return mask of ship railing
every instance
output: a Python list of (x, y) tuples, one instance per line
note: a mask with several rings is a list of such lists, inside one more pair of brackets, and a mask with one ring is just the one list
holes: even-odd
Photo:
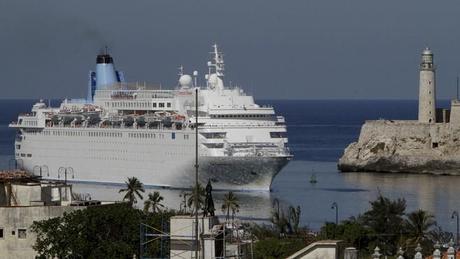
[(271, 127), (276, 128), (283, 127), (285, 126), (277, 125), (272, 121), (265, 123), (256, 122), (250, 123), (236, 123), (232, 122), (232, 124), (213, 124), (207, 123), (205, 124), (205, 128), (232, 128), (251, 127)]
[(154, 127), (142, 126), (138, 126), (130, 125), (132, 126), (120, 125), (110, 125), (88, 124), (84, 125), (86, 124), (84, 122), (80, 123), (72, 123), (72, 122), (64, 124), (65, 123), (57, 123), (47, 122), (46, 126), (52, 128), (80, 128), (103, 129), (123, 129), (156, 130), (165, 130), (184, 131), (189, 129), (189, 127), (185, 126), (180, 127), (176, 126), (172, 126), (168, 127), (163, 125), (164, 124), (158, 124), (160, 125)]
[(290, 156), (291, 154), (289, 148), (271, 143), (226, 143), (226, 148), (224, 152), (226, 155), (233, 156)]

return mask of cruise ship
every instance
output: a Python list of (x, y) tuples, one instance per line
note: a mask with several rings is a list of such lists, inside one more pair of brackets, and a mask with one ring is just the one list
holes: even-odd
[(196, 71), (189, 75), (180, 70), (178, 84), (174, 89), (163, 89), (159, 86), (125, 82), (123, 73), (115, 69), (112, 57), (106, 52), (97, 56), (96, 70), (89, 73), (88, 94), (87, 99), (65, 100), (57, 107), (52, 107), (42, 100), (33, 105), (31, 112), (19, 115), (17, 120), (8, 126), (17, 129), (15, 144), (16, 166), (48, 179), (67, 179), (78, 182), (105, 183), (124, 183), (128, 177), (135, 176), (146, 185), (168, 188), (189, 188), (195, 184), (196, 127), (198, 127), (198, 147), (199, 181), (204, 184), (210, 180), (216, 189), (251, 190), (269, 190), (274, 178), (293, 157), (288, 148), (287, 130), (284, 117), (276, 115), (273, 107), (257, 105), (253, 97), (246, 94), (240, 87), (224, 86), (224, 59), (216, 44), (214, 45), (203, 85), (199, 85)]

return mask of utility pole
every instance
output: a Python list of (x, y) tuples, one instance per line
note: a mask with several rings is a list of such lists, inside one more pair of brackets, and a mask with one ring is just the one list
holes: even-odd
[(459, 241), (459, 237), (460, 233), (459, 228), (459, 215), (458, 211), (454, 210), (451, 217), (452, 219), (456, 218), (456, 245), (458, 248)]
[(195, 259), (198, 259), (198, 249), (199, 245), (198, 230), (198, 194), (199, 196), (198, 189), (198, 167), (199, 169), (198, 160), (198, 114), (199, 116), (198, 107), (198, 88), (196, 88), (195, 91), (195, 134), (196, 132), (195, 141), (195, 198), (194, 196), (195, 204)]
[(331, 209), (335, 209), (336, 214), (335, 217), (336, 215), (335, 219), (334, 234), (334, 238), (336, 238), (336, 231), (338, 224), (338, 206), (337, 202), (333, 202), (331, 208)]

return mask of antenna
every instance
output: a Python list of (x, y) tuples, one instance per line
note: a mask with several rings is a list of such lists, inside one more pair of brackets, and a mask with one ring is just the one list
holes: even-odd
[(224, 75), (224, 64), (223, 53), (218, 51), (218, 46), (219, 45), (216, 44), (212, 45), (213, 49), (213, 51), (211, 52), (212, 56), (212, 60), (208, 62), (209, 72), (210, 75), (211, 73), (211, 69), (214, 68), (214, 72), (218, 75), (216, 76), (223, 77)]
[(181, 65), (177, 68), (179, 69), (179, 74), (177, 75), (182, 76), (184, 73), (183, 74), (184, 70), (183, 65)]

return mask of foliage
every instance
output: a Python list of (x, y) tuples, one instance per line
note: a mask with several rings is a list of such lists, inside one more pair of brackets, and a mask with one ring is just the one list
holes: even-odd
[(301, 239), (285, 239), (269, 238), (264, 240), (260, 240), (256, 242), (254, 248), (254, 252), (255, 258), (272, 259), (281, 258), (285, 258), (296, 252), (301, 249), (307, 244)]
[(281, 211), (273, 211), (272, 214), (271, 222), (272, 222), (275, 227), (276, 225), (277, 231), (281, 236), (284, 235), (289, 232), (289, 228), (290, 228), (288, 219), (285, 215), (285, 213), (282, 209)]
[(433, 215), (429, 214), (425, 211), (419, 209), (419, 210), (412, 212), (407, 215), (407, 219), (405, 221), (405, 228), (410, 241), (415, 245), (427, 239), (429, 233), (436, 224), (435, 220)]
[(119, 193), (125, 192), (125, 194), (123, 199), (124, 201), (128, 200), (130, 205), (133, 205), (137, 203), (137, 198), (141, 199), (142, 201), (143, 197), (141, 193), (145, 192), (143, 185), (136, 177), (131, 177), (124, 183), (126, 183), (126, 187), (125, 189), (121, 189), (120, 188)]
[(222, 210), (222, 212), (226, 212), (226, 220), (229, 220), (230, 214), (230, 210), (232, 213), (232, 221), (234, 218), (234, 216), (236, 212), (239, 212), (239, 206), (238, 199), (231, 190), (229, 193), (224, 195), (224, 198), (223, 203), (221, 208)]
[(198, 210), (203, 209), (204, 202), (206, 194), (205, 188), (201, 186), (202, 185), (198, 183), (198, 185), (193, 187), (192, 186), (192, 191), (189, 195), (188, 202), (188, 206), (191, 210), (192, 215), (194, 212), (195, 214), (195, 197), (197, 197), (198, 205)]
[[(139, 245), (140, 241), (139, 228), (140, 223), (143, 222), (156, 228), (161, 229), (161, 225), (162, 219), (168, 219), (174, 212), (157, 213), (155, 214), (149, 213), (145, 214), (141, 211), (133, 208), (126, 203), (116, 204), (90, 207), (70, 213), (65, 213), (62, 217), (58, 217), (36, 222), (34, 222), (31, 228), (37, 235), (36, 242), (33, 247), (41, 256), (51, 258), (55, 257), (62, 258), (132, 258), (135, 253), (138, 258), (139, 254)], [(158, 253), (158, 247), (147, 249), (153, 253)]]
[(438, 242), (441, 244), (447, 244), (452, 240), (454, 240), (454, 236), (453, 233), (449, 232), (443, 230), (440, 226), (437, 225), (433, 227), (433, 228), (429, 233), (429, 239), (434, 242)]
[(298, 233), (300, 221), (301, 208), (298, 206), (295, 208), (291, 206), (289, 208), (289, 224), (292, 228), (292, 230), (294, 233)]
[(363, 225), (359, 220), (354, 218), (349, 218), (351, 219), (343, 221), (336, 226), (335, 223), (328, 222), (322, 227), (318, 236), (319, 239), (333, 239), (334, 235), (336, 240), (342, 240), (348, 245), (355, 247), (360, 250), (367, 248), (370, 240), (368, 235), (370, 234), (370, 230)]
[(257, 239), (262, 240), (262, 239), (279, 237), (279, 233), (272, 225), (262, 224), (248, 224), (250, 225), (245, 228), (248, 228), (250, 233)]
[(146, 201), (144, 201), (144, 212), (148, 212), (151, 209), (153, 213), (155, 213), (165, 207), (161, 203), (164, 199), (157, 190), (153, 193), (149, 193)]
[(406, 202), (404, 199), (390, 200), (389, 198), (379, 195), (375, 201), (370, 202), (371, 205), (371, 209), (364, 213), (361, 219), (364, 225), (370, 229), (374, 237), (375, 242), (378, 243), (383, 250), (382, 253), (395, 254), (398, 248), (398, 241), (401, 237), (402, 226), (404, 222), (403, 215), (404, 217), (406, 206)]
[(435, 229), (436, 223), (433, 216), (425, 211), (419, 209), (415, 211), (408, 214), (406, 219), (404, 223), (404, 231), (405, 245), (406, 251), (413, 251), (417, 244), (421, 244), (424, 251), (431, 251), (433, 248), (433, 244), (430, 238), (430, 232)]
[(375, 201), (370, 202), (371, 208), (362, 215), (345, 220), (336, 225), (328, 222), (321, 228), (318, 239), (328, 239), (333, 238), (335, 233), (335, 239), (344, 240), (347, 244), (355, 247), (365, 254), (371, 254), (376, 245), (381, 248), (381, 253), (389, 255), (395, 255), (397, 248), (402, 247), (406, 252), (406, 256), (412, 256), (415, 248), (419, 242), (422, 247), (423, 251), (432, 251), (434, 243), (438, 241), (442, 244), (446, 244), (452, 237), (451, 233), (445, 232), (439, 227), (436, 224), (435, 218), (427, 212), (420, 209), (406, 214), (406, 203), (404, 199), (389, 200), (391, 199), (379, 195)]

